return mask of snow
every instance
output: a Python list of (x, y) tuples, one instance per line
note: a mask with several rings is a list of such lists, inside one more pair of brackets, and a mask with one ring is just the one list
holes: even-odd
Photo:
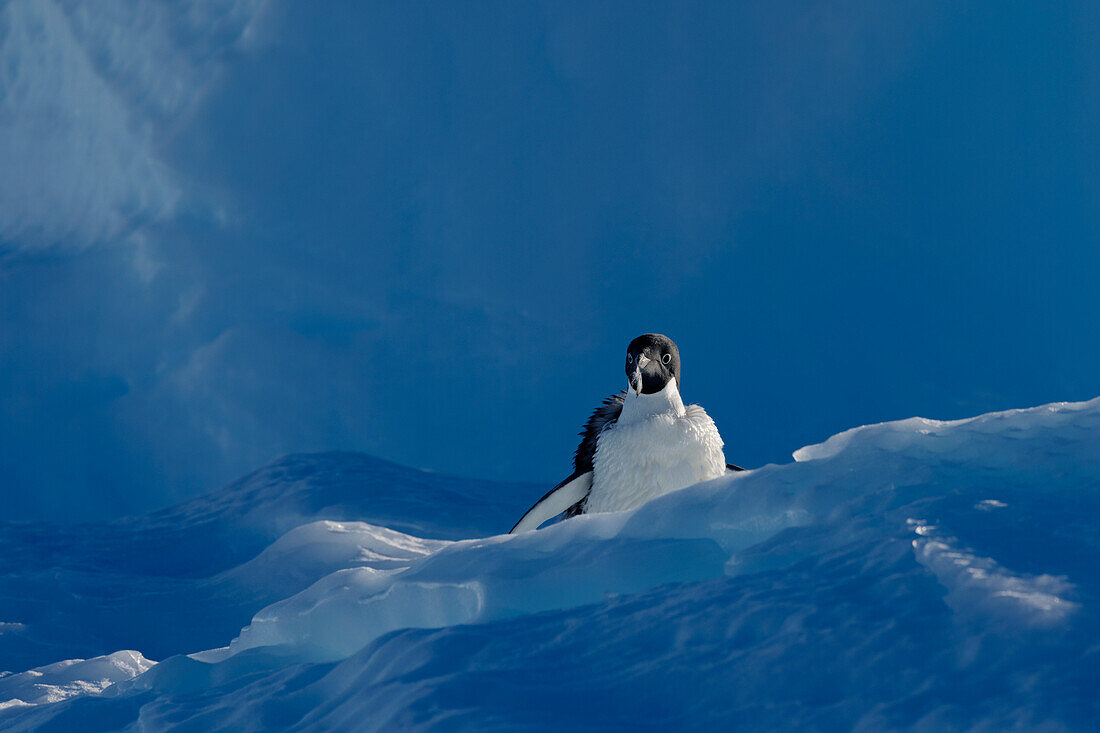
[(105, 523), (69, 524), (0, 523), (0, 622), (22, 625), (19, 632), (0, 625), (0, 672), (32, 668), (64, 658), (89, 658), (129, 647), (155, 659), (226, 644), (261, 608), (302, 590), (327, 573), (357, 564), (359, 551), (337, 541), (338, 532), (325, 532), (334, 540), (296, 552), (292, 543), (309, 541), (305, 530), (279, 538), (318, 519), (342, 522), (361, 520), (402, 530), (430, 540), (483, 536), (505, 531), (526, 508), (527, 497), (543, 487), (467, 481), (410, 469), (349, 452), (286, 457), (212, 494), (149, 515)]
[(74, 696), (99, 693), (109, 686), (121, 681), (129, 680), (151, 668), (155, 664), (137, 652), (127, 650), (86, 660), (78, 659), (65, 660), (17, 674), (4, 676), (0, 680), (0, 709), (59, 702)]
[[(347, 453), (290, 457), (207, 497), (156, 514), (108, 524), (2, 526), (0, 658), (5, 668), (34, 670), (0, 677), (0, 727), (15, 730), (368, 730), (439, 728), (467, 730), (657, 728), (1002, 730), (1009, 729), (1092, 730), (1100, 720), (1099, 614), (1100, 399), (943, 422), (918, 418), (856, 428), (795, 452), (796, 462), (723, 477), (660, 497), (632, 511), (583, 516), (523, 535), (500, 535), (546, 489), (440, 477)], [(92, 657), (85, 662), (11, 664), (48, 655)]]

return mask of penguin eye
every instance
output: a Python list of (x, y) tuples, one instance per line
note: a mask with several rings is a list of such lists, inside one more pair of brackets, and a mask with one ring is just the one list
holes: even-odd
[(628, 364), (633, 363), (633, 358), (632, 354), (628, 353), (626, 359), (627, 357), (627, 362)]
[(667, 365), (670, 363), (671, 359), (671, 354), (667, 353), (662, 356), (662, 360), (663, 364)]

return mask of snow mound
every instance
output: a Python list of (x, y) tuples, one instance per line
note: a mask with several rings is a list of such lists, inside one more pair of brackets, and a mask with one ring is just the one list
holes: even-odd
[[(417, 533), (408, 517), (400, 527), (335, 519), (300, 523), (251, 557), (204, 580), (202, 595), (172, 597), (191, 613), (222, 597), (273, 598), (218, 644), (166, 659), (142, 674), (52, 705), (8, 706), (0, 722), (16, 729), (277, 730), (714, 728), (735, 724), (743, 729), (1093, 730), (1100, 719), (1095, 683), (1100, 677), (1100, 620), (1095, 599), (1100, 597), (1100, 399), (942, 422), (918, 418), (858, 428), (795, 452), (796, 461), (717, 479), (659, 498), (631, 512), (583, 516), (520, 536), (446, 536), (445, 520), (464, 526), (482, 488), (451, 485), (451, 498), (436, 490), (429, 518), (441, 531)], [(530, 496), (516, 498), (520, 513), (542, 490), (531, 486)], [(230, 513), (242, 496), (235, 489), (224, 503)]]
[(255, 558), (219, 576), (223, 580), (231, 580), (242, 586), (252, 586), (265, 589), (282, 588), (289, 594), (312, 583), (316, 579), (336, 570), (356, 566), (376, 570), (404, 568), (412, 561), (435, 552), (447, 543), (443, 541), (419, 538), (386, 528), (359, 522), (338, 522), (325, 520), (300, 526), (285, 534)]
[[(542, 487), (467, 480), (411, 469), (360, 454), (337, 452), (285, 457), (215, 492), (149, 515), (86, 524), (0, 523), (0, 670), (28, 669), (62, 658), (99, 656), (120, 648), (135, 648), (155, 659), (225, 644), (259, 610), (305, 588), (329, 572), (360, 564), (355, 520), (372, 522), (424, 538), (459, 538), (491, 535), (507, 529), (526, 508), (527, 497)], [(320, 520), (336, 524), (297, 530)], [(418, 547), (433, 548), (432, 539), (423, 539)]]
[(86, 660), (76, 659), (62, 661), (17, 674), (0, 677), (0, 709), (54, 703), (79, 695), (97, 694), (115, 683), (131, 679), (151, 668), (155, 664), (137, 652), (128, 650)]

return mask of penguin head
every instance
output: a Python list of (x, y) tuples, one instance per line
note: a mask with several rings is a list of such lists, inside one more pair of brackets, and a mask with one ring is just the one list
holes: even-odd
[(629, 344), (626, 357), (625, 370), (631, 390), (638, 394), (655, 394), (663, 390), (670, 381), (675, 379), (678, 390), (680, 379), (680, 358), (677, 346), (671, 339), (661, 334), (645, 334), (636, 338)]

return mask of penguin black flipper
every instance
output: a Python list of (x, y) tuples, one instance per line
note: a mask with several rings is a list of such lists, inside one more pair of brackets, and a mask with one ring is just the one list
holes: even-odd
[(617, 420), (622, 411), (625, 398), (625, 390), (606, 398), (585, 423), (584, 429), (578, 434), (583, 438), (574, 455), (574, 473), (556, 486), (539, 500), (519, 521), (511, 530), (510, 534), (534, 529), (550, 519), (564, 512), (566, 518), (582, 514), (591, 488), (595, 454), (599, 434), (608, 424)]
[(747, 470), (743, 468), (730, 463), (726, 463), (726, 470), (732, 472), (737, 472), (744, 471)]
[(592, 482), (592, 471), (581, 474), (575, 473), (557, 485), (546, 494), (530, 509), (523, 516), (508, 533), (512, 534), (536, 529), (545, 522), (562, 513), (570, 511), (584, 502), (591, 488)]
[(597, 408), (586, 422), (583, 430), (578, 434), (583, 438), (575, 453), (574, 460), (574, 466), (575, 472), (581, 473), (593, 470), (598, 438), (603, 429), (610, 423), (616, 421), (622, 412), (626, 394), (625, 390), (603, 400), (602, 404)]

